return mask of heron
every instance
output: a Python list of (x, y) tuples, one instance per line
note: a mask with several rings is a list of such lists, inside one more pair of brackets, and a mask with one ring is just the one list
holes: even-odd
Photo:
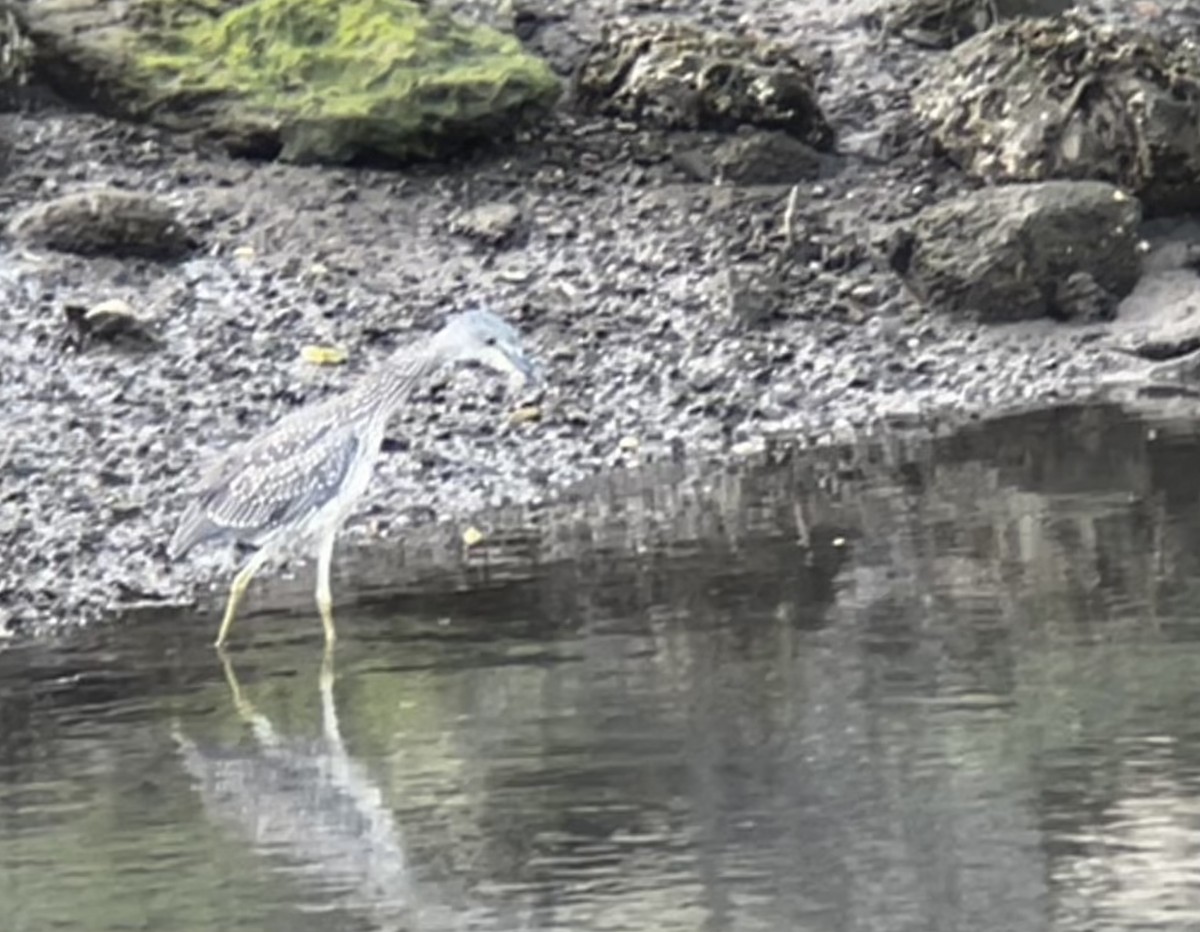
[(421, 383), (443, 367), (456, 363), (476, 363), (508, 377), (511, 387), (522, 389), (539, 381), (534, 365), (522, 348), (519, 332), (491, 311), (476, 308), (451, 317), (442, 328), (414, 346), (401, 348), (383, 365), (347, 391), (286, 415), (263, 433), (217, 459), (203, 475), (168, 546), (168, 557), (176, 560), (201, 543), (232, 540), (256, 548), (233, 578), (215, 645), (223, 647), (241, 600), (253, 578), (268, 561), (295, 547), (315, 543), (317, 561), (315, 597), (328, 647), (336, 640), (330, 577), (335, 538), (368, 486), (381, 449), (387, 423)]

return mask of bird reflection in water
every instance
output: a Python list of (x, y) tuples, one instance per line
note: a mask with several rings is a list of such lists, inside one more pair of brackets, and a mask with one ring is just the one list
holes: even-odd
[(349, 756), (340, 731), (334, 693), (333, 655), (327, 652), (319, 674), (323, 734), (316, 740), (288, 739), (244, 697), (229, 658), (221, 652), (224, 671), (238, 715), (248, 725), (254, 744), (241, 743), (235, 748), (204, 748), (176, 728), (175, 737), (185, 768), (191, 776), (211, 818), (245, 833), (258, 852), (283, 862), (308, 893), (315, 889), (323, 892), (326, 905), (369, 913), (373, 927), (392, 929), (429, 927), (418, 915), (433, 907), (418, 908), (411, 872), (394, 815), (364, 768)]

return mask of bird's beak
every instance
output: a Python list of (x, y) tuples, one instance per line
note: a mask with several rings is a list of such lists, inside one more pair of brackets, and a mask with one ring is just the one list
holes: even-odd
[(523, 353), (518, 350), (508, 352), (501, 350), (496, 353), (497, 368), (508, 375), (510, 391), (521, 392), (541, 385), (541, 378), (531, 360)]
[(542, 380), (540, 374), (530, 359), (522, 353), (514, 362), (515, 380), (519, 378), (520, 384), (513, 387), (522, 391), (539, 386)]

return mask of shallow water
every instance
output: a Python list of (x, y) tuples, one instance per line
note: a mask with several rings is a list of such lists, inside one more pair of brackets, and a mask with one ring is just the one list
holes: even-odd
[(1180, 929), (1200, 923), (1200, 434), (1192, 423), (1147, 425), (1104, 407), (1009, 418), (936, 443), (866, 445), (824, 458), (785, 457), (669, 488), (622, 486), (576, 508), (599, 531), (590, 538), (543, 527), (552, 557), (459, 567), (340, 613), (337, 655), (323, 665), (317, 619), (257, 612), (239, 620), (227, 658), (209, 648), (216, 618), (147, 615), (51, 643), (13, 645), (0, 653), (0, 916), (3, 930), (664, 930), (1025, 930)]

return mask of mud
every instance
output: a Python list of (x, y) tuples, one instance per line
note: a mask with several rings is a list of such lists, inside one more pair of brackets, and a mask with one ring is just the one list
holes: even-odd
[[(488, 303), (517, 323), (544, 364), (551, 388), (540, 420), (509, 423), (506, 414), (518, 402), (482, 376), (462, 371), (418, 396), (396, 420), (376, 482), (339, 551), (343, 569), (372, 537), (419, 535), (439, 521), (467, 520), (501, 504), (537, 506), (606, 471), (681, 459), (697, 465), (752, 454), (775, 436), (818, 445), (879, 425), (944, 423), (1094, 395), (1110, 383), (1136, 384), (1147, 365), (1120, 340), (1128, 321), (1066, 326), (1047, 320), (995, 328), (924, 312), (871, 250), (872, 230), (968, 188), (956, 170), (926, 152), (906, 105), (912, 81), (944, 53), (881, 38), (863, 27), (864, 4), (714, 2), (654, 12), (727, 28), (747, 27), (807, 51), (821, 66), (820, 99), (838, 136), (837, 155), (789, 201), (788, 186), (741, 188), (695, 182), (675, 156), (678, 142), (564, 109), (547, 128), (507, 150), (404, 171), (302, 167), (236, 161), (148, 130), (47, 104), (4, 121), (13, 149), (0, 203), (6, 217), (62, 193), (102, 184), (153, 192), (172, 204), (205, 245), (181, 264), (76, 257), (12, 247), (0, 267), (0, 396), (4, 401), (0, 503), (0, 627), (29, 630), (88, 621), (142, 604), (212, 602), (233, 561), (228, 551), (203, 553), (171, 566), (163, 552), (187, 490), (208, 457), (298, 405), (338, 389), (446, 313), (472, 302)], [(641, 5), (588, 0), (517, 19), (530, 43), (565, 73), (608, 15), (635, 12)], [(153, 341), (73, 341), (66, 309), (122, 299), (156, 336)], [(1160, 261), (1131, 297), (1137, 326), (1196, 299), (1195, 271)], [(498, 202), (520, 209), (521, 234), (494, 244), (461, 234), (454, 219), (474, 207)], [(1156, 28), (1183, 28), (1185, 4), (1113, 4), (1120, 14)], [(308, 344), (341, 346), (350, 356), (344, 367), (314, 367), (299, 356)], [(1178, 241), (1177, 229), (1166, 226), (1156, 256)], [(1170, 288), (1153, 292), (1155, 275), (1170, 277)]]

